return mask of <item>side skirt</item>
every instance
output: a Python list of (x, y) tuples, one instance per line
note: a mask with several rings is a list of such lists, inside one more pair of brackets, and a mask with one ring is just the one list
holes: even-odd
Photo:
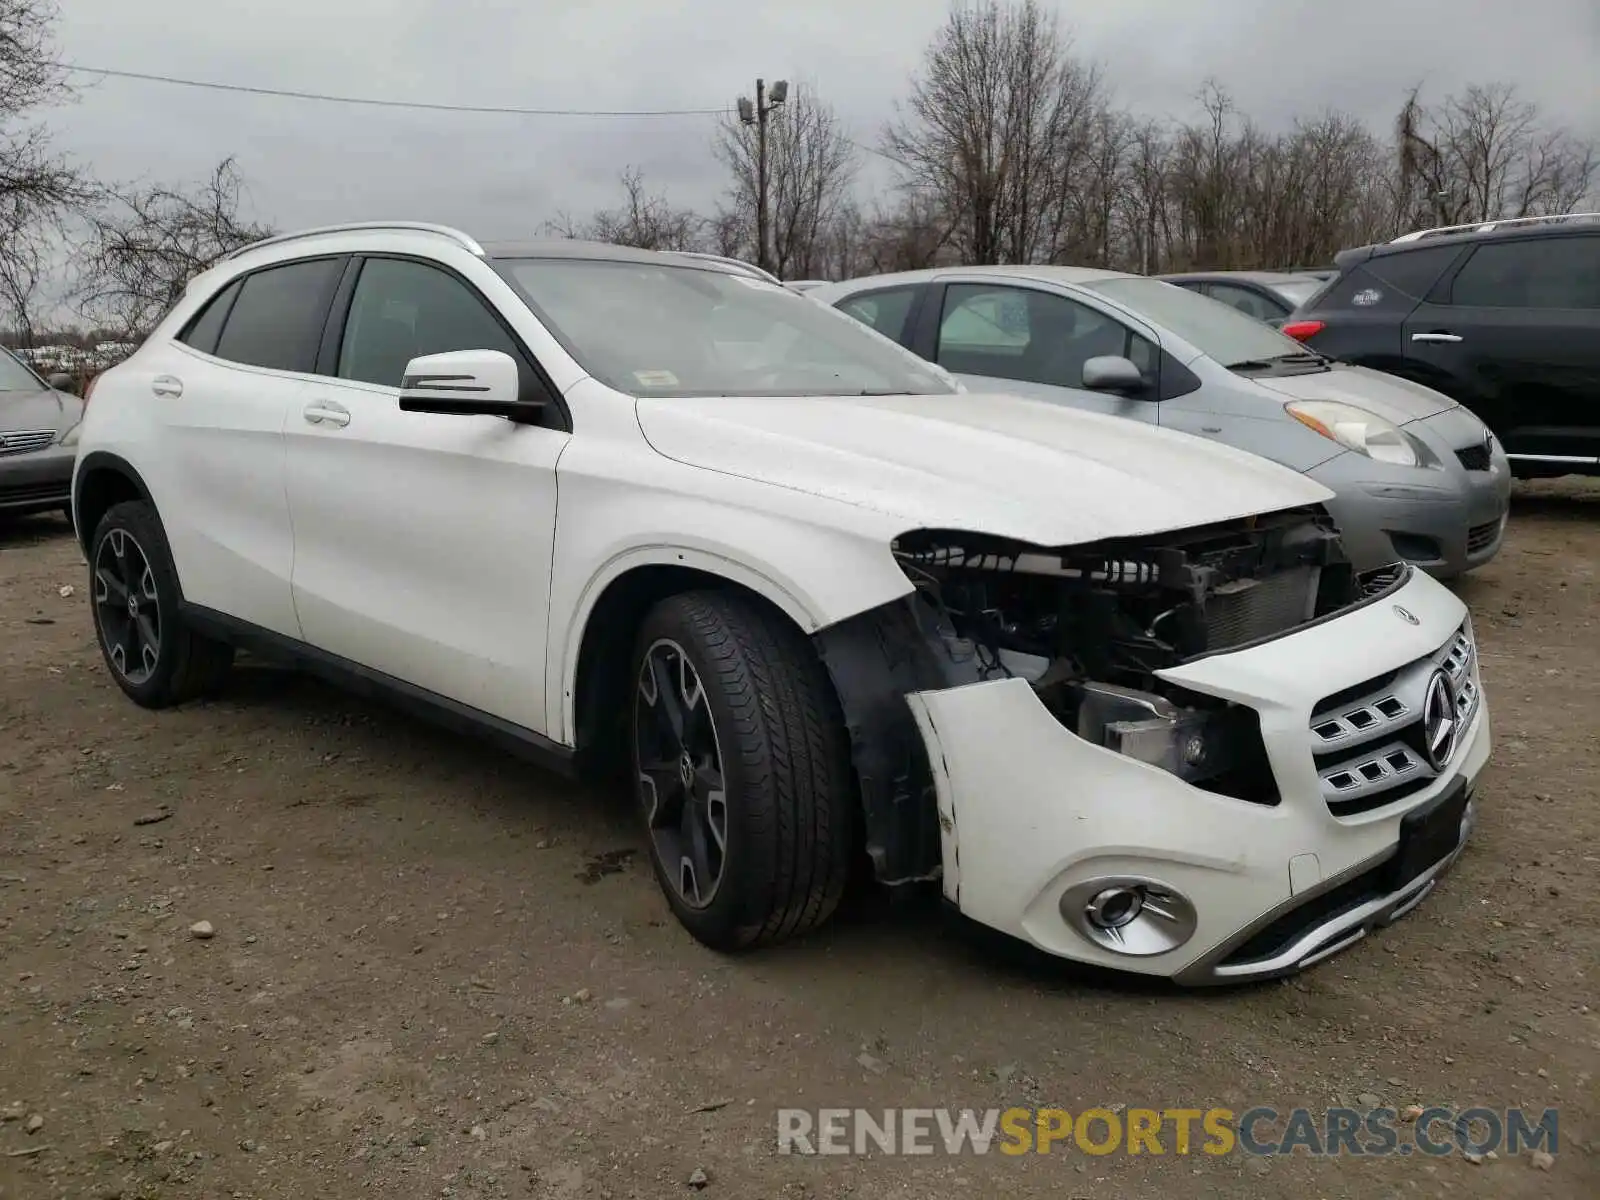
[(577, 775), (574, 750), (534, 731), (307, 644), (204, 607), (185, 602), (180, 605), (181, 619), (198, 633), (322, 679), (346, 691), (383, 702), (443, 728), (485, 740), (517, 756), (571, 779)]

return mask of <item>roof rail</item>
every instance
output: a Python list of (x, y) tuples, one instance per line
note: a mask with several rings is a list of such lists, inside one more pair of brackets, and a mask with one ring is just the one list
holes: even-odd
[(432, 223), (397, 221), (374, 221), (349, 223), (303, 229), (262, 239), (238, 248), (223, 256), (222, 262), (262, 247), (327, 234), (368, 231), (388, 231), (426, 233), (444, 237), (476, 256), (483, 257), (486, 252), (477, 241), (465, 233), (451, 227)]
[(778, 277), (756, 265), (735, 257), (719, 254), (700, 251), (673, 250), (665, 252), (679, 256), (720, 263), (740, 269), (745, 273), (772, 283), (781, 283)]
[(1470, 232), (1479, 233), (1489, 232), (1501, 227), (1546, 224), (1559, 224), (1570, 221), (1600, 220), (1600, 212), (1585, 212), (1490, 220), (1418, 230), (1394, 238), (1390, 244), (1413, 242), (1428, 237)]

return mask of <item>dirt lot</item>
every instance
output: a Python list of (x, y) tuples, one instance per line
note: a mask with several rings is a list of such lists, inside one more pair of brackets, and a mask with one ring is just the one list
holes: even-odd
[[(1600, 486), (1558, 482), (1520, 488), (1508, 549), (1461, 590), (1475, 612), (1498, 737), (1477, 839), (1444, 886), (1408, 919), (1295, 981), (1218, 995), (1112, 984), (976, 946), (931, 905), (861, 905), (810, 942), (734, 962), (699, 948), (668, 917), (623, 804), (558, 783), (496, 752), (272, 669), (241, 669), (226, 700), (158, 715), (136, 709), (111, 684), (92, 641), (80, 554), (59, 517), (0, 528), (0, 1114), (0, 1196), (13, 1197), (655, 1197), (686, 1193), (697, 1169), (707, 1196), (744, 1197), (1594, 1197), (1600, 1189)], [(1211, 1107), (1370, 1105), (1560, 1106), (1560, 1152), (1548, 1173), (1522, 1158), (1339, 1160), (1108, 1156), (809, 1158), (776, 1154), (774, 1110), (786, 1106), (1009, 1105)]]

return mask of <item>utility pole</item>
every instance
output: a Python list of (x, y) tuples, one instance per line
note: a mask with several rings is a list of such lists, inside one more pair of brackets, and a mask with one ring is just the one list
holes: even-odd
[(774, 81), (769, 97), (764, 79), (757, 78), (754, 104), (746, 97), (739, 97), (737, 104), (739, 120), (746, 125), (755, 125), (757, 129), (756, 184), (757, 265), (767, 271), (774, 271), (769, 245), (768, 154), (767, 124), (770, 111), (784, 103), (787, 93), (787, 80)]

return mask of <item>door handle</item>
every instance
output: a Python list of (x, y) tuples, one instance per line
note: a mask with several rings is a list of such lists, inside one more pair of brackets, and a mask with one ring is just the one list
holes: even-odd
[(306, 421), (313, 424), (325, 424), (342, 428), (350, 423), (351, 415), (348, 409), (331, 401), (316, 401), (304, 407), (303, 414)]
[(1411, 341), (1421, 343), (1462, 343), (1463, 337), (1452, 333), (1440, 331), (1423, 333), (1413, 333)]
[(158, 375), (151, 382), (152, 392), (157, 396), (167, 398), (176, 398), (182, 396), (183, 386), (181, 379), (171, 375)]

